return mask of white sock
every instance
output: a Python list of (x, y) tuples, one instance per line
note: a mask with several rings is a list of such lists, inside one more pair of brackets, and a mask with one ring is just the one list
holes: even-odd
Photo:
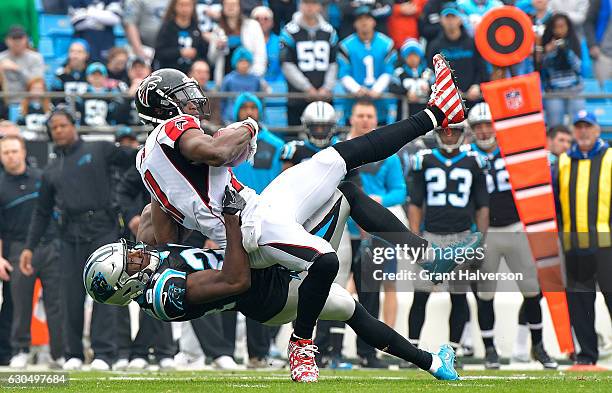
[(529, 352), (528, 343), (528, 339), (530, 335), (530, 331), (527, 325), (519, 325), (514, 345), (514, 354), (525, 354)]
[(433, 374), (437, 372), (440, 368), (442, 365), (442, 361), (438, 354), (432, 353), (432, 362), (429, 372)]

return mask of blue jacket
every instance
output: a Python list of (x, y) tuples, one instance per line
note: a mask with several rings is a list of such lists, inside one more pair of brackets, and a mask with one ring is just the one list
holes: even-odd
[[(253, 189), (259, 194), (282, 172), (282, 166), (280, 156), (284, 144), (283, 140), (272, 133), (259, 123), (260, 127), (257, 140), (258, 146), (253, 165), (246, 161), (233, 169), (233, 171), (239, 181)], [(244, 93), (237, 97), (234, 107), (234, 119), (238, 122), (238, 115), (240, 107), (246, 102), (254, 102), (257, 106), (262, 117), (263, 115), (263, 109), (261, 101), (254, 95), (250, 93)]]
[(268, 81), (274, 81), (283, 79), (283, 74), (281, 70), (280, 54), (280, 50), (281, 46), (279, 36), (273, 33), (271, 33), (268, 41), (266, 45), (268, 59), (268, 63), (267, 70), (264, 78)]

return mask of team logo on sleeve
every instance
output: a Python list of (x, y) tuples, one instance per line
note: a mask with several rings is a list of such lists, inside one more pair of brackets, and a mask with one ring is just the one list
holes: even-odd
[(183, 119), (178, 119), (180, 120), (175, 121), (174, 126), (181, 131), (184, 131), (184, 128), (187, 123), (188, 125), (188, 121)]
[(148, 98), (149, 92), (157, 88), (158, 83), (162, 81), (161, 76), (153, 75), (148, 78), (146, 83), (142, 83), (139, 87), (137, 93), (139, 100), (142, 105), (146, 107), (150, 107), (148, 102)]

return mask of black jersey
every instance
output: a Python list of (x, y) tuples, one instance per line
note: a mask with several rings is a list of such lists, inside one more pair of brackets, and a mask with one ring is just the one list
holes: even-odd
[(261, 322), (265, 322), (281, 311), (285, 304), (288, 292), (288, 285), (292, 278), (290, 272), (276, 265), (268, 268), (251, 270), (251, 286), (249, 290), (242, 294), (202, 304), (191, 304), (186, 301), (187, 276), (195, 272), (212, 269), (220, 270), (223, 264), (224, 256), (224, 250), (211, 250), (173, 244), (169, 244), (158, 249), (160, 261), (155, 271), (147, 283), (143, 294), (135, 300), (145, 312), (157, 319), (165, 321), (182, 321), (195, 319), (208, 314), (231, 310), (241, 311), (245, 316)]
[(478, 148), (475, 144), (471, 144), (471, 149), (487, 159), (488, 163), (487, 180), (487, 186), (490, 197), (490, 226), (495, 227), (501, 227), (513, 224), (520, 220), (513, 196), (508, 172), (505, 166), (505, 161), (501, 155), (500, 149), (496, 148), (493, 152), (487, 153)]
[(489, 205), (489, 196), (487, 191), (485, 174), (483, 170), (486, 166), (486, 161), (478, 153), (463, 149), (454, 157), (447, 157), (438, 149), (432, 150), (423, 150), (414, 155), (412, 161), (412, 168), (411, 185), (409, 189), (412, 204), (425, 208), (424, 221), (425, 230), (432, 233), (455, 233), (469, 230), (474, 222), (475, 210)]
[[(286, 25), (280, 35), (281, 49), (281, 62), (287, 62), (296, 64), (299, 69), (310, 82), (314, 88), (320, 88), (324, 85), (326, 72), (331, 64), (336, 62), (336, 50), (338, 39), (336, 32), (330, 24), (321, 19), (318, 27), (314, 29), (307, 29), (303, 27), (294, 19)], [(288, 82), (288, 90), (291, 92), (298, 92), (303, 90), (297, 88)]]

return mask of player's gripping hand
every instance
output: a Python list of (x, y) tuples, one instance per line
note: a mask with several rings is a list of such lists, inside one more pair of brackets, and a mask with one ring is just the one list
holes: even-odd
[[(251, 134), (251, 138), (249, 142), (247, 161), (252, 164), (257, 150), (257, 137), (259, 129), (258, 122), (249, 117), (245, 120), (241, 121), (230, 124), (225, 128), (232, 128), (236, 129), (239, 127), (243, 126), (248, 128)], [(236, 161), (242, 161), (244, 158), (241, 159)]]
[(243, 211), (246, 206), (246, 202), (242, 196), (240, 196), (238, 192), (232, 188), (226, 185), (222, 203), (222, 210), (223, 214), (230, 215), (239, 215)]

